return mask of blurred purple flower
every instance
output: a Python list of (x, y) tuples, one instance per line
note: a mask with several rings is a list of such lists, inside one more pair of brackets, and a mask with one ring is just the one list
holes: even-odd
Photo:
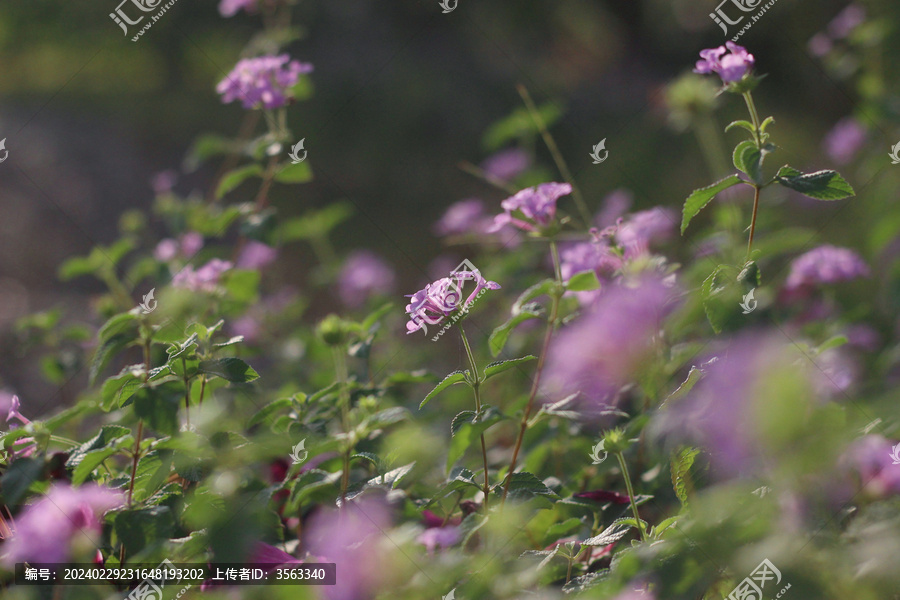
[(274, 109), (287, 105), (290, 99), (290, 90), (299, 80), (300, 75), (311, 73), (313, 69), (312, 65), (294, 60), (292, 61), (286, 53), (278, 56), (266, 56), (244, 59), (238, 62), (232, 71), (217, 86), (218, 93), (222, 95), (222, 103), (229, 103), (240, 98), (244, 109), (255, 109), (259, 108)]
[(839, 400), (845, 398), (848, 392), (858, 380), (860, 369), (856, 361), (842, 348), (835, 348), (824, 351), (814, 359), (818, 370), (818, 376), (814, 378), (818, 395), (833, 400)]
[(177, 175), (176, 171), (170, 169), (159, 172), (152, 176), (151, 181), (151, 187), (156, 195), (161, 195), (170, 193), (174, 187), (177, 180)]
[(277, 249), (255, 240), (250, 240), (242, 249), (236, 263), (236, 267), (241, 269), (256, 270), (262, 269), (270, 264), (277, 258), (278, 254)]
[(181, 255), (186, 258), (191, 258), (197, 254), (203, 247), (204, 243), (204, 238), (202, 234), (192, 231), (190, 231), (185, 233), (179, 238)]
[(556, 400), (581, 391), (590, 407), (611, 404), (617, 391), (634, 376), (661, 331), (664, 319), (675, 306), (673, 299), (677, 291), (658, 280), (647, 277), (634, 286), (618, 285), (603, 290), (589, 312), (562, 330), (553, 341), (548, 351), (545, 389), (551, 399)]
[(179, 256), (186, 259), (190, 259), (200, 251), (205, 243), (202, 234), (191, 231), (180, 236), (178, 240), (167, 238), (160, 241), (154, 251), (154, 257), (161, 262), (167, 262)]
[(8, 426), (13, 419), (17, 420), (23, 425), (31, 424), (31, 421), (21, 414), (20, 410), (21, 406), (21, 403), (17, 395), (13, 395), (10, 401), (8, 412), (6, 418)]
[(845, 38), (855, 29), (865, 21), (866, 15), (866, 11), (864, 7), (858, 4), (851, 4), (835, 17), (828, 26), (828, 32), (834, 40), (839, 40)]
[(852, 117), (846, 117), (837, 123), (826, 136), (823, 141), (824, 150), (832, 160), (839, 164), (844, 165), (850, 163), (864, 146), (867, 138), (867, 130), (858, 120)]
[(586, 499), (598, 502), (612, 502), (613, 504), (622, 505), (630, 503), (630, 497), (626, 494), (622, 494), (617, 492), (602, 490), (592, 490), (573, 494), (574, 498)]
[[(453, 271), (450, 277), (440, 279), (432, 283), (427, 284), (425, 288), (408, 297), (412, 299), (405, 309), (410, 318), (407, 326), (407, 333), (413, 333), (423, 328), (427, 325), (436, 325), (459, 310), (466, 312), (477, 297), (485, 290), (493, 290), (500, 289), (500, 285), (495, 282), (486, 280), (478, 270)], [(461, 300), (465, 281), (474, 281), (477, 285), (463, 304)]]
[(495, 153), (488, 158), (482, 163), (481, 168), (490, 176), (503, 181), (511, 181), (517, 177), (531, 166), (531, 161), (530, 156), (524, 150), (517, 148), (512, 148)]
[(823, 245), (808, 252), (795, 259), (791, 264), (791, 269), (785, 284), (785, 289), (790, 292), (817, 286), (851, 280), (860, 277), (868, 276), (869, 270), (866, 264), (860, 256), (850, 249), (836, 247), (832, 245)]
[(393, 292), (396, 279), (394, 271), (389, 264), (373, 252), (364, 250), (352, 253), (346, 260), (338, 277), (338, 294), (344, 304), (351, 308), (361, 308), (372, 295), (385, 295)]
[(867, 435), (851, 444), (841, 462), (845, 468), (849, 468), (858, 474), (860, 484), (864, 486), (868, 495), (877, 498), (883, 498), (890, 495), (900, 494), (900, 464), (894, 461), (894, 455), (900, 460), (900, 448), (880, 435)]
[(196, 271), (190, 264), (186, 266), (174, 276), (172, 282), (173, 286), (190, 290), (196, 292), (215, 292), (218, 288), (219, 281), (222, 274), (231, 269), (233, 265), (231, 262), (218, 259), (213, 259)]
[(221, 16), (227, 18), (233, 16), (242, 9), (249, 13), (256, 11), (257, 0), (221, 0), (218, 9)]
[(443, 549), (454, 545), (459, 542), (462, 537), (458, 526), (447, 526), (443, 527), (438, 527), (428, 528), (417, 537), (417, 541), (425, 546), (429, 554), (432, 554), (437, 547)]
[(880, 343), (881, 337), (877, 330), (866, 324), (857, 324), (849, 327), (845, 334), (847, 336), (849, 344), (863, 350), (872, 352), (876, 350)]
[(19, 561), (63, 563), (68, 561), (74, 545), (89, 546), (92, 554), (99, 544), (100, 522), (103, 513), (124, 503), (124, 494), (92, 484), (75, 488), (62, 484), (53, 484), (43, 498), (23, 510), (16, 520), (16, 531), (14, 537), (2, 546), (6, 553), (2, 560), (9, 568)]
[(622, 217), (629, 209), (633, 202), (633, 196), (631, 192), (625, 189), (617, 189), (606, 196), (603, 201), (603, 205), (600, 211), (595, 215), (594, 222), (601, 229), (615, 225), (620, 217)]
[(753, 55), (749, 54), (746, 49), (728, 40), (725, 46), (703, 50), (699, 53), (703, 59), (697, 62), (694, 72), (700, 74), (717, 73), (726, 84), (739, 81), (750, 72), (755, 63)]
[(435, 224), (434, 229), (435, 233), (440, 236), (457, 235), (472, 233), (482, 233), (487, 229), (484, 205), (481, 200), (473, 198), (463, 200), (452, 204)]
[(389, 564), (386, 560), (384, 544), (387, 538), (383, 530), (390, 526), (390, 515), (386, 506), (381, 502), (372, 500), (346, 502), (344, 508), (337, 510), (323, 510), (312, 517), (304, 533), (306, 547), (312, 555), (323, 558), (325, 562), (334, 562), (340, 575), (335, 586), (323, 586), (322, 595), (331, 600), (361, 600), (375, 597), (375, 591), (385, 583), (389, 574)]
[(161, 262), (167, 262), (175, 258), (179, 252), (179, 245), (177, 241), (171, 238), (167, 238), (160, 241), (157, 245), (154, 251), (154, 257)]
[[(0, 391), (0, 414), (5, 413), (5, 422), (10, 430), (17, 429), (20, 425), (27, 425), (32, 422), (20, 412), (21, 404), (18, 396), (10, 394), (4, 391)], [(11, 454), (13, 458), (19, 458), (31, 456), (36, 451), (36, 443), (33, 437), (25, 437), (17, 439), (12, 443)], [(13, 420), (18, 420), (19, 424), (14, 423)]]
[[(624, 264), (624, 260), (610, 245), (607, 238), (599, 238), (592, 242), (582, 242), (560, 248), (560, 269), (563, 281), (568, 282), (572, 276), (578, 273), (591, 270), (596, 274), (601, 283), (608, 283), (614, 275)], [(581, 292), (573, 292), (582, 305), (589, 305), (598, 297), (602, 290)]]
[(543, 227), (548, 225), (554, 220), (556, 212), (556, 205), (559, 198), (572, 193), (572, 187), (568, 184), (552, 182), (539, 185), (534, 188), (526, 188), (500, 203), (505, 212), (495, 217), (493, 225), (489, 228), (489, 232), (499, 231), (503, 226), (511, 224), (525, 231), (536, 231), (537, 227)]
[(819, 58), (823, 57), (829, 53), (833, 47), (832, 39), (826, 34), (820, 32), (813, 36), (808, 43), (808, 48), (811, 54)]
[(671, 237), (675, 229), (676, 217), (673, 210), (665, 208), (657, 207), (650, 210), (637, 212), (626, 217), (618, 227), (616, 234), (616, 240), (624, 248), (626, 257), (630, 258), (648, 253), (651, 242), (663, 241)]

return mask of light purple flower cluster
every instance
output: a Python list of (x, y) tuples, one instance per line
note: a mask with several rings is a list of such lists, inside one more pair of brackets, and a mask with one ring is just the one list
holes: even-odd
[(159, 242), (154, 251), (154, 257), (161, 262), (167, 262), (179, 256), (186, 259), (192, 258), (204, 246), (204, 239), (202, 235), (196, 232), (187, 232), (177, 240), (170, 238), (163, 239)]
[(793, 261), (785, 285), (785, 289), (790, 292), (806, 288), (846, 281), (869, 275), (869, 268), (860, 256), (850, 249), (837, 247), (830, 245), (823, 245), (804, 254)]
[(240, 269), (257, 270), (264, 268), (276, 260), (278, 253), (277, 249), (255, 240), (251, 240), (244, 245), (236, 261), (236, 267)]
[(726, 84), (737, 82), (743, 79), (752, 69), (755, 63), (753, 55), (748, 53), (746, 49), (728, 40), (725, 46), (702, 50), (700, 54), (703, 60), (697, 61), (694, 73), (704, 74), (717, 73)]
[(860, 483), (865, 486), (867, 495), (877, 498), (881, 498), (891, 495), (900, 495), (900, 464), (895, 463), (893, 457), (900, 459), (900, 444), (896, 445), (879, 435), (869, 435), (852, 443), (843, 459), (843, 463), (857, 473)]
[(5, 555), (2, 561), (8, 566), (27, 561), (38, 562), (65, 563), (70, 557), (73, 547), (79, 545), (93, 553), (99, 543), (100, 519), (103, 513), (124, 503), (124, 494), (91, 483), (74, 489), (68, 485), (55, 484), (48, 491), (45, 497), (25, 509), (16, 520), (15, 536), (4, 544)]
[(493, 220), (486, 217), (483, 201), (474, 198), (459, 201), (451, 205), (440, 219), (435, 223), (434, 230), (438, 236), (460, 235), (471, 233), (483, 233), (490, 225), (486, 222)]
[(482, 163), (481, 167), (488, 176), (504, 181), (512, 181), (530, 167), (531, 163), (531, 159), (527, 152), (518, 148), (512, 148), (495, 153), (488, 158)]
[[(410, 320), (407, 324), (407, 333), (413, 333), (430, 325), (438, 325), (447, 317), (452, 315), (461, 309), (464, 313), (484, 289), (497, 290), (501, 286), (495, 282), (486, 280), (478, 270), (460, 270), (452, 272), (450, 277), (440, 279), (428, 285), (423, 289), (410, 296), (410, 302), (406, 307), (406, 313), (410, 316)], [(465, 281), (475, 281), (476, 285), (464, 304), (461, 300)]]
[(532, 232), (553, 222), (555, 218), (558, 199), (572, 193), (572, 186), (566, 183), (558, 183), (552, 182), (538, 185), (534, 188), (526, 188), (500, 203), (505, 212), (495, 217), (493, 225), (489, 228), (489, 232), (496, 232), (506, 225), (511, 224), (525, 231)]
[(222, 102), (227, 103), (240, 99), (245, 109), (255, 109), (260, 108), (273, 109), (285, 106), (291, 98), (289, 91), (299, 80), (300, 75), (311, 73), (314, 69), (311, 64), (291, 60), (287, 54), (276, 56), (266, 56), (244, 59), (238, 62), (234, 68), (217, 86), (218, 93), (222, 95)]
[(625, 251), (625, 256), (629, 258), (645, 254), (649, 251), (650, 243), (662, 241), (671, 237), (675, 229), (676, 217), (674, 211), (667, 208), (657, 207), (650, 210), (642, 211), (633, 214), (624, 219), (619, 225), (615, 234), (616, 240)]
[(227, 18), (233, 16), (242, 9), (249, 13), (255, 11), (257, 6), (257, 0), (221, 0), (218, 9), (221, 16)]
[(867, 129), (861, 122), (852, 117), (847, 117), (838, 122), (826, 136), (823, 141), (823, 145), (826, 152), (831, 159), (839, 164), (844, 165), (850, 163), (865, 144), (867, 137)]
[[(10, 394), (4, 391), (0, 391), (0, 414), (5, 413), (5, 422), (10, 430), (16, 429), (19, 425), (27, 425), (32, 422), (20, 412), (21, 404), (18, 396)], [(11, 453), (14, 458), (18, 458), (31, 456), (34, 452), (36, 448), (36, 443), (33, 437), (18, 438), (12, 445), (12, 449)], [(18, 424), (13, 422), (18, 420)]]
[(657, 279), (647, 278), (632, 286), (622, 284), (606, 289), (598, 298), (588, 313), (562, 330), (552, 343), (548, 351), (545, 391), (550, 400), (557, 400), (580, 391), (584, 393), (586, 402), (582, 410), (613, 403), (617, 392), (634, 375), (662, 329), (664, 319), (675, 306), (676, 290)]
[(393, 292), (396, 279), (395, 273), (391, 266), (375, 253), (363, 250), (352, 253), (345, 262), (337, 280), (338, 294), (342, 302), (347, 306), (353, 308), (361, 308), (371, 296), (388, 294)]
[(231, 269), (233, 265), (231, 262), (218, 259), (213, 259), (195, 271), (192, 265), (186, 266), (174, 276), (172, 283), (174, 287), (182, 288), (197, 292), (214, 292), (218, 290), (218, 285), (222, 274)]

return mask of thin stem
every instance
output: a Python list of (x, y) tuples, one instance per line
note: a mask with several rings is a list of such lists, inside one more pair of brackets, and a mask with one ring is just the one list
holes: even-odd
[(519, 191), (507, 182), (491, 175), (479, 167), (467, 161), (463, 161), (458, 165), (461, 170), (507, 193), (514, 194)]
[(754, 134), (756, 143), (758, 148), (761, 148), (762, 143), (761, 139), (760, 122), (756, 108), (750, 92), (745, 92), (743, 96), (747, 105), (751, 117), (755, 132)]
[(591, 227), (591, 216), (584, 199), (555, 141), (551, 135), (543, 119), (537, 109), (528, 91), (523, 85), (519, 84), (517, 90), (524, 102), (532, 118), (552, 156), (556, 165), (563, 177), (572, 187), (573, 191), (572, 195), (586, 227)]
[(185, 386), (185, 398), (186, 418), (186, 422), (188, 430), (190, 430), (190, 380), (187, 375), (186, 362), (185, 358), (182, 356), (182, 364), (184, 373), (183, 378)]
[(543, 341), (534, 379), (531, 388), (525, 411), (522, 418), (502, 495), (501, 506), (505, 503), (525, 434), (528, 427), (528, 423), (534, 408), (534, 402), (538, 390), (547, 353), (557, 323), (561, 296), (562, 281), (561, 268), (557, 244), (551, 240), (550, 245), (551, 254), (553, 259), (555, 276), (559, 289), (551, 293), (551, 310)]
[(207, 380), (205, 375), (201, 377), (201, 385), (198, 403), (198, 406), (202, 407), (202, 403), (204, 398), (205, 389)]
[[(474, 394), (476, 409), (476, 420), (480, 415), (482, 408), (480, 393), (480, 387), (481, 381), (473, 354), (466, 335), (461, 324), (459, 328), (462, 340), (464, 344), (471, 370), (473, 383), (472, 386)], [(489, 497), (489, 477), (488, 464), (484, 434), (481, 432), (480, 438), (482, 453), (484, 473), (484, 484), (483, 488), (485, 513), (488, 513)]]
[(256, 210), (263, 210), (268, 204), (268, 193), (274, 180), (275, 172), (278, 165), (278, 156), (271, 156), (266, 171), (264, 175), (262, 184), (255, 200)]
[(752, 245), (753, 243), (756, 225), (760, 195), (760, 186), (754, 186), (754, 201), (751, 222), (748, 245), (748, 260), (752, 249)]
[(623, 454), (620, 452), (615, 452), (622, 472), (634, 517), (638, 528), (640, 532), (642, 541), (647, 541), (647, 535), (639, 515), (635, 501), (635, 496), (633, 490), (629, 473)]
[[(349, 440), (350, 427), (349, 418), (349, 398), (346, 387), (348, 377), (343, 345), (333, 349), (336, 373), (340, 390), (340, 398), (342, 421), (342, 427)], [(345, 503), (347, 490), (349, 486), (349, 481), (350, 459), (352, 447), (347, 447), (343, 453), (343, 467), (341, 481), (341, 502), (343, 507)]]

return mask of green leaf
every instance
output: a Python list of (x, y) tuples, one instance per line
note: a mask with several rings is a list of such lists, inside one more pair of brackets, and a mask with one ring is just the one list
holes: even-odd
[(568, 291), (577, 292), (591, 291), (599, 289), (601, 285), (599, 280), (594, 270), (587, 270), (575, 274), (571, 276), (565, 286)]
[(805, 174), (785, 164), (777, 173), (776, 179), (781, 185), (817, 200), (832, 201), (854, 196), (855, 192), (850, 184), (837, 172), (830, 170), (826, 170)]
[(514, 314), (507, 322), (494, 329), (489, 339), (489, 345), (492, 356), (497, 356), (504, 348), (512, 332), (519, 324), (532, 319), (541, 318), (545, 312), (544, 308), (538, 303), (530, 303), (522, 306), (518, 312)]
[(733, 162), (735, 167), (749, 176), (752, 181), (759, 183), (761, 178), (760, 171), (763, 156), (754, 141), (743, 141), (736, 146), (733, 155)]
[(175, 344), (165, 350), (169, 356), (169, 361), (183, 357), (187, 358), (192, 350), (196, 349), (198, 345), (198, 335), (194, 332), (189, 338), (178, 344)]
[(705, 313), (715, 333), (721, 333), (733, 315), (739, 310), (740, 296), (736, 279), (732, 279), (724, 273), (734, 268), (727, 265), (718, 265), (704, 281), (701, 287), (701, 296)]
[(736, 127), (740, 127), (745, 129), (751, 133), (751, 134), (755, 135), (755, 130), (753, 124), (745, 120), (736, 120), (727, 126), (724, 131), (727, 132)]
[(147, 547), (165, 542), (173, 535), (175, 528), (175, 519), (168, 506), (155, 506), (148, 508), (125, 510), (116, 514), (114, 521), (114, 530), (118, 539), (122, 542), (128, 555), (133, 555)]
[[(537, 496), (543, 496), (554, 500), (558, 498), (557, 494), (548, 487), (539, 479), (534, 474), (526, 472), (515, 472), (512, 476), (509, 486), (509, 492), (507, 498), (510, 500), (527, 500)], [(496, 493), (501, 494), (506, 482), (502, 482), (493, 488)]]
[(137, 315), (131, 312), (116, 315), (108, 320), (100, 329), (98, 333), (98, 337), (101, 343), (105, 342), (117, 335), (124, 334), (130, 335), (133, 339), (137, 338), (139, 321)]
[(3, 500), (7, 506), (13, 506), (19, 504), (33, 483), (41, 478), (44, 466), (42, 460), (24, 457), (13, 460), (0, 479), (0, 490), (2, 490)]
[(275, 181), (286, 184), (290, 184), (305, 183), (313, 180), (313, 174), (311, 169), (309, 163), (305, 161), (297, 164), (290, 163), (281, 168), (274, 177)]
[(144, 419), (153, 430), (168, 435), (176, 435), (179, 429), (178, 414), (180, 403), (183, 399), (184, 392), (183, 383), (170, 382), (154, 387), (143, 386), (133, 396), (133, 402), (135, 413), (138, 417)]
[(488, 379), (496, 375), (526, 362), (536, 360), (536, 356), (528, 355), (524, 357), (512, 359), (493, 362), (485, 367), (483, 381)]
[(330, 205), (323, 209), (311, 212), (301, 217), (286, 220), (280, 227), (280, 235), (283, 242), (298, 240), (318, 239), (328, 235), (335, 227), (350, 218), (353, 214), (353, 210), (350, 204), (343, 202)]
[(633, 526), (634, 518), (628, 519), (618, 519), (614, 521), (599, 534), (580, 543), (584, 546), (606, 546), (618, 541), (627, 535)]
[(681, 233), (684, 234), (691, 220), (719, 193), (729, 188), (743, 182), (737, 175), (732, 175), (708, 187), (695, 190), (685, 201), (683, 212), (683, 218), (681, 226)]
[(248, 429), (260, 423), (266, 423), (270, 425), (274, 421), (273, 416), (275, 413), (292, 407), (292, 400), (289, 398), (280, 398), (268, 404), (258, 411), (249, 421), (247, 425)]
[(517, 314), (523, 310), (526, 304), (543, 295), (549, 295), (553, 290), (557, 283), (554, 279), (546, 279), (531, 286), (524, 291), (520, 295), (514, 303), (511, 311), (513, 315)]
[(775, 123), (775, 118), (770, 116), (765, 119), (762, 123), (760, 127), (760, 131), (764, 133), (765, 133), (768, 126)]
[(245, 383), (253, 381), (259, 378), (258, 373), (249, 365), (240, 359), (231, 357), (232, 358), (223, 358), (201, 361), (199, 364), (199, 372), (220, 377), (232, 383)]
[(103, 370), (111, 358), (134, 342), (134, 337), (129, 334), (122, 333), (114, 335), (100, 345), (96, 351), (90, 365), (89, 376), (89, 382), (93, 384), (102, 370)]
[(548, 528), (544, 537), (544, 545), (548, 545), (553, 542), (558, 540), (580, 529), (584, 524), (581, 519), (573, 517), (559, 523), (556, 523)]
[[(484, 134), (482, 144), (487, 151), (492, 152), (512, 141), (518, 140), (524, 136), (535, 135), (539, 133), (533, 118), (525, 107), (515, 109), (510, 115), (490, 125)], [(562, 110), (557, 104), (547, 103), (537, 108), (538, 115), (548, 129), (562, 116)]]
[(476, 415), (473, 411), (463, 411), (456, 416), (451, 424), (451, 431), (452, 437), (448, 453), (447, 466), (448, 470), (463, 456), (468, 448), (479, 439), (481, 434), (494, 425), (507, 418), (495, 408), (488, 405), (484, 405), (480, 414)]
[(466, 375), (470, 372), (461, 370), (457, 370), (449, 374), (430, 392), (426, 396), (420, 404), (419, 409), (423, 408), (427, 402), (447, 388), (458, 383), (462, 383), (466, 381)]
[(78, 486), (87, 480), (93, 471), (104, 462), (108, 458), (119, 452), (122, 448), (127, 447), (132, 445), (134, 441), (132, 436), (128, 435), (118, 439), (116, 444), (112, 447), (100, 448), (87, 452), (72, 472), (72, 481), (74, 485)]
[(108, 425), (102, 427), (98, 434), (77, 448), (71, 451), (68, 459), (66, 463), (67, 468), (73, 469), (79, 465), (89, 452), (99, 449), (111, 447), (115, 447), (115, 443), (121, 438), (131, 435), (131, 431), (129, 428), (117, 425)]
[(673, 488), (683, 507), (688, 505), (688, 495), (692, 489), (692, 481), (690, 477), (690, 469), (694, 463), (696, 457), (699, 453), (699, 449), (691, 447), (683, 447), (672, 457), (670, 467)]
[(136, 502), (141, 502), (157, 491), (171, 475), (174, 453), (169, 450), (152, 450), (140, 458), (135, 479), (134, 498)]
[(220, 199), (225, 195), (235, 189), (248, 179), (255, 176), (259, 177), (263, 175), (263, 170), (261, 166), (257, 164), (251, 164), (233, 170), (224, 175), (220, 181), (216, 191), (216, 198)]
[(848, 338), (843, 335), (836, 335), (822, 343), (816, 350), (816, 355), (821, 354), (826, 351), (832, 349), (840, 347), (848, 343)]
[(196, 170), (203, 161), (214, 156), (226, 154), (233, 152), (238, 149), (236, 144), (230, 139), (218, 134), (202, 134), (197, 138), (188, 152), (184, 162), (184, 167), (187, 172), (192, 172)]

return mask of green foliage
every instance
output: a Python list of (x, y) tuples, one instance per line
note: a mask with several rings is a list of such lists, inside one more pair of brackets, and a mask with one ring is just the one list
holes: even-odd
[(785, 164), (777, 173), (776, 180), (783, 186), (818, 200), (832, 201), (854, 196), (855, 192), (852, 187), (841, 175), (834, 171), (826, 170), (805, 174)]
[(701, 188), (696, 190), (686, 199), (683, 210), (683, 217), (681, 225), (681, 234), (685, 232), (692, 219), (719, 193), (742, 182), (742, 180), (736, 175), (732, 175), (706, 188)]

